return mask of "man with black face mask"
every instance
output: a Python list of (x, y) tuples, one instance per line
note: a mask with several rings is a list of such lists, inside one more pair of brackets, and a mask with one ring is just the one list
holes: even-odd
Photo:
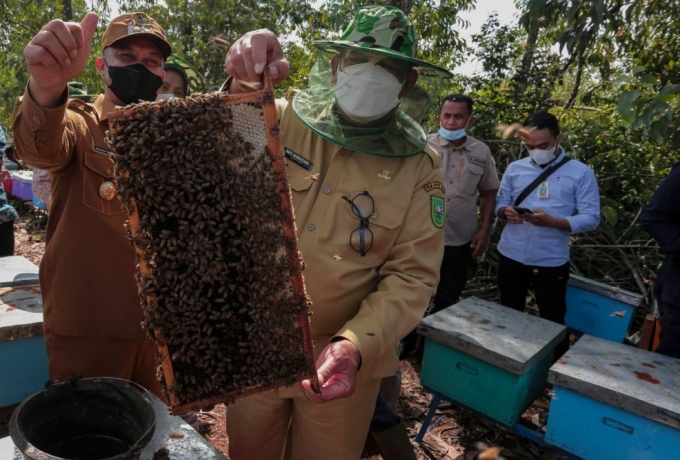
[(65, 380), (77, 373), (86, 377), (109, 376), (133, 380), (162, 397), (160, 386), (155, 376), (154, 345), (141, 328), (142, 314), (134, 276), (135, 258), (134, 249), (128, 244), (124, 228), (125, 215), (116, 196), (111, 152), (105, 140), (105, 132), (108, 128), (107, 114), (117, 106), (154, 99), (162, 83), (164, 60), (173, 52), (164, 31), (153, 19), (142, 13), (125, 14), (112, 19), (103, 36), (103, 56), (96, 59), (95, 64), (106, 85), (104, 93), (91, 105), (76, 99), (68, 99), (67, 83), (78, 78), (90, 57), (92, 39), (98, 23), (97, 14), (89, 13), (81, 23), (53, 20), (42, 28), (25, 47), (25, 56), (31, 76), (25, 93), (15, 106), (13, 128), (15, 142), (28, 165), (48, 171), (51, 177), (53, 198), (47, 230), (47, 247), (39, 270), (44, 308), (44, 330), (49, 363), (50, 380)]

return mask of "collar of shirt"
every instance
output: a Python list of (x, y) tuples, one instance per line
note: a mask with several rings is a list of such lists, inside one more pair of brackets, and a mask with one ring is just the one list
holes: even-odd
[(438, 144), (449, 149), (454, 150), (465, 150), (470, 151), (471, 149), (469, 145), (470, 141), (470, 136), (466, 135), (465, 140), (463, 144), (459, 146), (454, 146), (452, 142), (446, 139), (437, 133)]
[(110, 101), (102, 94), (100, 94), (92, 105), (93, 105), (98, 114), (101, 121), (106, 121), (108, 118), (108, 114), (113, 111), (117, 106)]

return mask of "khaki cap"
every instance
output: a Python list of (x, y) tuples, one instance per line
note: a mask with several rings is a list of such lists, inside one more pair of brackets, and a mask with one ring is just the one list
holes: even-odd
[(145, 38), (155, 43), (166, 59), (172, 54), (172, 48), (166, 38), (165, 32), (155, 20), (143, 13), (138, 12), (120, 15), (111, 20), (104, 33), (102, 41), (102, 50), (113, 45), (117, 42), (128, 37)]

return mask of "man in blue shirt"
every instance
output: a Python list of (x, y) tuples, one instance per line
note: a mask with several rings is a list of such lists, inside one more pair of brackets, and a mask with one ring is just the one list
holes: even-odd
[[(524, 139), (529, 156), (511, 163), (503, 176), (497, 197), (496, 212), (498, 217), (506, 222), (499, 245), (498, 283), (502, 305), (521, 311), (525, 308), (527, 291), (532, 286), (541, 317), (562, 324), (566, 313), (566, 289), (569, 273), (570, 235), (590, 231), (599, 226), (600, 214), (600, 201), (597, 183), (594, 173), (588, 166), (576, 160), (567, 161), (536, 186), (521, 203), (514, 203), (518, 196), (548, 168), (555, 168), (566, 156), (560, 145), (562, 137), (556, 117), (544, 111), (538, 111), (529, 118), (520, 132)], [(555, 351), (559, 357), (569, 347), (566, 340)]]

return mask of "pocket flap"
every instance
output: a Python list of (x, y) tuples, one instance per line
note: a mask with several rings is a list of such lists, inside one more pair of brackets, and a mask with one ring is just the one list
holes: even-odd
[(315, 175), (308, 171), (301, 170), (289, 175), (289, 180), (290, 186), (293, 191), (299, 192), (303, 192), (308, 190), (312, 185), (315, 180), (311, 177)]
[(114, 164), (110, 156), (95, 152), (85, 152), (85, 167), (95, 172), (101, 176), (108, 178), (113, 178), (114, 168)]
[(402, 223), (404, 215), (404, 210), (388, 202), (381, 202), (369, 222), (387, 229), (394, 229), (400, 227)]

